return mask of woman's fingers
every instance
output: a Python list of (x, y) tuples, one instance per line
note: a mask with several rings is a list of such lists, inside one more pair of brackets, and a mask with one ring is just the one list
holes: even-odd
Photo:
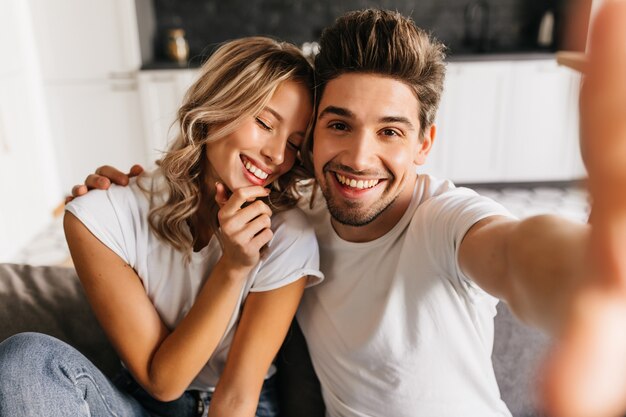
[(215, 199), (220, 208), (218, 217), (224, 244), (224, 255), (241, 264), (251, 266), (258, 262), (261, 248), (271, 240), (273, 234), (270, 228), (272, 212), (269, 206), (256, 198), (268, 196), (269, 190), (258, 186), (245, 187), (234, 191), (230, 197), (224, 184), (216, 183)]
[(226, 204), (228, 200), (228, 196), (224, 185), (219, 182), (215, 184), (216, 188), (216, 191), (215, 200), (219, 207), (221, 208)]
[(251, 246), (258, 254), (263, 247), (263, 246), (269, 243), (273, 237), (273, 233), (271, 229), (267, 228), (257, 234), (250, 242)]
[[(269, 194), (269, 190), (259, 186), (249, 186), (251, 187), (246, 187), (235, 190), (225, 202), (223, 200), (223, 196), (221, 197), (223, 204), (219, 213), (220, 219), (220, 224), (223, 218), (224, 219), (234, 216), (237, 211), (239, 211), (246, 202), (252, 202), (258, 198), (265, 197)], [(220, 184), (222, 188), (224, 184)]]

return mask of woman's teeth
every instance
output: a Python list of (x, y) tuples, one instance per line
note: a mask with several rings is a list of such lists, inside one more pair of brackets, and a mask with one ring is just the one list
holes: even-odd
[(350, 179), (340, 174), (336, 173), (336, 177), (339, 182), (344, 185), (353, 188), (362, 189), (366, 189), (371, 188), (375, 186), (379, 183), (379, 179), (367, 180), (360, 180)]
[(253, 165), (248, 161), (246, 161), (245, 164), (245, 168), (255, 176), (260, 179), (265, 179), (270, 175), (265, 172), (261, 170)]

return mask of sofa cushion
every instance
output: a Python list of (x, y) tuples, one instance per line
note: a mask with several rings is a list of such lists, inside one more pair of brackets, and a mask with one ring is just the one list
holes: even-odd
[(62, 267), (34, 267), (26, 265), (0, 264), (0, 337), (1, 341), (17, 333), (28, 331), (40, 332), (53, 336), (74, 346), (86, 356), (108, 376), (112, 376), (120, 369), (120, 362), (95, 318), (87, 301), (74, 269)]
[(532, 417), (542, 415), (538, 412), (537, 379), (537, 372), (542, 358), (548, 346), (549, 339), (546, 335), (535, 329), (525, 325), (512, 315), (505, 303), (500, 302), (497, 307), (498, 311), (495, 321), (494, 348), (493, 346), (492, 360), (501, 395), (514, 417)]

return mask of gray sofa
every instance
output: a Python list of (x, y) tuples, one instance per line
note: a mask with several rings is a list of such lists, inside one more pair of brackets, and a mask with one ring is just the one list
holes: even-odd
[[(86, 302), (79, 282), (73, 269), (61, 267), (34, 267), (26, 265), (0, 264), (0, 341), (20, 332), (33, 331), (49, 334), (69, 343), (77, 348), (97, 365), (106, 375), (113, 376), (119, 368), (119, 361)], [(538, 332), (521, 324), (511, 315), (506, 306), (500, 303), (496, 323), (493, 363), (503, 399), (515, 417), (525, 417), (540, 416), (536, 411), (533, 380), (538, 358), (547, 345), (547, 339)]]

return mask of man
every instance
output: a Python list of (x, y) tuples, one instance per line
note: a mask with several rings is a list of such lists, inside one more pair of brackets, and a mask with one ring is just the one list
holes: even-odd
[[(626, 160), (626, 145), (625, 88), (610, 90), (603, 80), (603, 67), (588, 76), (598, 87), (589, 98), (591, 110), (611, 91), (607, 114), (583, 114), (584, 128), (596, 139), (596, 129), (602, 128), (603, 137), (598, 142), (585, 142), (595, 214), (594, 229), (552, 216), (539, 216), (520, 221), (512, 218), (503, 207), (466, 189), (455, 188), (450, 182), (416, 174), (416, 168), (425, 161), (437, 134), (433, 123), (443, 84), (444, 67), (442, 47), (407, 19), (394, 12), (368, 10), (346, 14), (324, 31), (315, 63), (318, 77), (317, 106), (310, 155), (302, 155), (311, 165), (324, 200), (318, 197), (308, 211), (317, 231), (325, 282), (307, 291), (298, 314), (329, 416), (510, 416), (500, 397), (490, 361), (493, 338), (493, 318), (497, 299), (504, 300), (519, 317), (558, 336), (557, 348), (546, 369), (546, 408), (560, 416), (612, 416), (626, 409), (626, 340), (621, 322), (626, 315), (626, 266), (619, 255), (626, 252), (626, 201), (613, 190), (626, 187), (626, 175), (618, 162)], [(626, 16), (623, 0), (606, 4), (606, 27), (616, 29)], [(101, 187), (102, 175), (117, 178), (121, 173), (106, 167), (87, 179), (87, 185)], [(597, 52), (600, 62), (607, 64), (614, 58)], [(625, 81), (613, 72), (612, 77), (623, 87)], [(598, 352), (611, 362), (596, 360)], [(74, 189), (75, 196), (86, 190)]]

